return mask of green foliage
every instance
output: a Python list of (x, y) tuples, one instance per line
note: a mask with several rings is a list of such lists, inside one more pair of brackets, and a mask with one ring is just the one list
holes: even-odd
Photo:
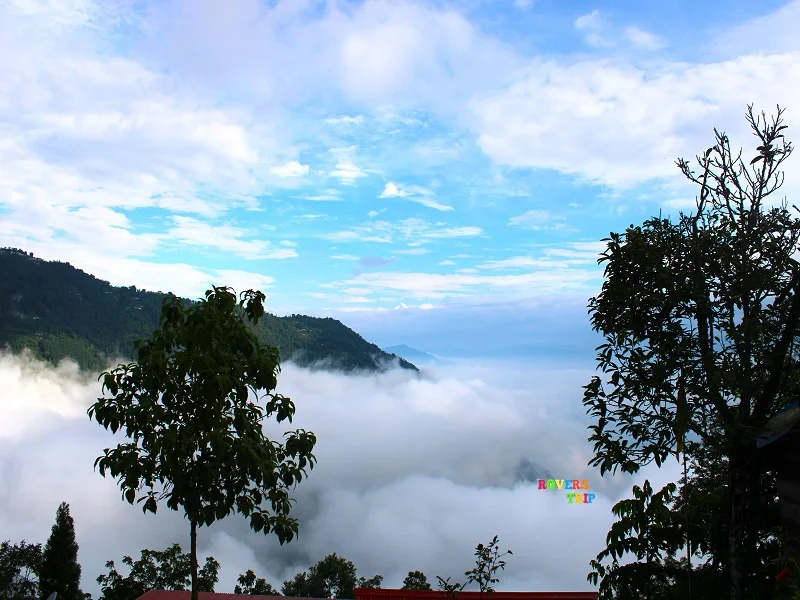
[(293, 579), (284, 581), (281, 591), (284, 596), (291, 597), (306, 597), (310, 596), (309, 587), (310, 589), (309, 576), (308, 572), (301, 572), (296, 574)]
[[(129, 569), (129, 574), (123, 577), (117, 570), (113, 561), (106, 562), (108, 573), (97, 578), (102, 590), (101, 600), (134, 600), (149, 590), (175, 590), (186, 591), (190, 586), (192, 559), (191, 555), (183, 553), (179, 544), (174, 544), (163, 551), (142, 550), (140, 559), (134, 562), (130, 556), (125, 556), (122, 561)], [(220, 564), (212, 557), (208, 557), (198, 574), (198, 590), (205, 592), (213, 592), (218, 579)]]
[(80, 588), (81, 567), (78, 561), (78, 546), (75, 536), (74, 521), (70, 514), (68, 503), (64, 502), (57, 508), (56, 521), (52, 528), (50, 536), (43, 550), (41, 566), (39, 574), (39, 594), (43, 599), (48, 597), (51, 593), (56, 592), (59, 600), (84, 600), (84, 595)]
[[(164, 299), (160, 328), (148, 341), (137, 341), (138, 363), (123, 365), (101, 375), (104, 391), (112, 395), (99, 398), (87, 413), (101, 425), (113, 432), (124, 430), (130, 441), (104, 451), (94, 464), (103, 476), (108, 472), (118, 480), (125, 501), (143, 503), (143, 511), (155, 512), (162, 499), (170, 510), (182, 509), (190, 522), (193, 540), (196, 526), (208, 526), (234, 512), (248, 516), (252, 530), (276, 534), (281, 544), (292, 540), (298, 533), (298, 521), (289, 516), (292, 502), (288, 492), (314, 465), (315, 434), (301, 430), (287, 433), (285, 444), (269, 440), (263, 432), (263, 420), (275, 414), (278, 422), (291, 421), (296, 409), (291, 400), (275, 392), (280, 359), (276, 348), (261, 345), (244, 321), (256, 322), (264, 315), (262, 292), (244, 291), (237, 305), (236, 294), (224, 287), (207, 291), (205, 300), (187, 308), (174, 295)], [(266, 410), (259, 403), (261, 390), (266, 390)], [(268, 500), (272, 510), (263, 506)]]
[(370, 578), (359, 577), (356, 587), (360, 588), (369, 589), (380, 589), (383, 579), (384, 579), (382, 575), (376, 575)]
[(23, 541), (13, 545), (8, 541), (0, 542), (0, 600), (22, 600), (29, 597), (35, 598), (39, 596), (39, 576), (42, 560), (42, 544), (30, 544)]
[[(642, 488), (633, 486), (633, 498), (618, 502), (613, 508), (613, 514), (620, 519), (614, 523), (607, 537), (607, 546), (591, 564), (594, 570), (587, 579), (595, 585), (602, 579), (599, 591), (601, 600), (619, 600), (639, 598), (669, 598), (670, 582), (663, 566), (663, 561), (677, 552), (683, 541), (677, 516), (669, 507), (676, 490), (676, 484), (670, 483), (654, 494), (650, 482), (646, 480)], [(633, 554), (637, 561), (622, 565), (619, 561), (627, 554)], [(602, 564), (603, 560), (610, 557), (613, 563), (608, 567)]]
[(235, 587), (234, 592), (236, 594), (257, 595), (276, 596), (280, 595), (266, 579), (262, 578), (257, 578), (253, 570), (247, 570), (246, 574), (241, 574), (238, 578), (238, 583)]
[(431, 586), (423, 572), (416, 570), (418, 571), (410, 571), (404, 580), (403, 583), (402, 589), (407, 590), (421, 590), (419, 591), (431, 590)]
[(333, 553), (322, 559), (307, 572), (302, 572), (295, 575), (294, 579), (285, 581), (282, 587), (283, 596), (298, 597), (353, 599), (355, 586), (359, 581), (380, 584), (383, 578), (379, 574), (369, 580), (357, 579), (355, 566), (350, 560)]
[(496, 576), (497, 570), (505, 570), (506, 562), (500, 559), (506, 555), (514, 555), (509, 549), (504, 554), (499, 554), (498, 536), (495, 535), (487, 545), (480, 543), (475, 547), (476, 567), (464, 573), (466, 580), (463, 584), (458, 582), (450, 583), (450, 578), (444, 579), (437, 575), (438, 584), (445, 597), (455, 600), (463, 589), (472, 582), (478, 584), (481, 597), (486, 593), (491, 593), (495, 591), (490, 584), (500, 582)]
[[(135, 340), (148, 337), (158, 325), (164, 294), (128, 287), (115, 287), (65, 263), (44, 261), (17, 249), (0, 249), (0, 311), (0, 346), (8, 344), (14, 352), (28, 348), (35, 356), (55, 364), (65, 358), (72, 358), (82, 367), (96, 372), (106, 368), (109, 360), (135, 358), (131, 353)], [(283, 317), (265, 314), (258, 324), (250, 324), (261, 343), (277, 347), (283, 357), (304, 366), (321, 362), (331, 368), (374, 371), (392, 357), (336, 320), (295, 315)], [(401, 367), (416, 370), (410, 363), (400, 360)], [(195, 303), (182, 300), (185, 309)]]
[(584, 406), (597, 423), (591, 427), (595, 456), (590, 464), (600, 467), (601, 475), (608, 471), (634, 473), (652, 461), (659, 465), (678, 450), (685, 435), (728, 461), (725, 527), (730, 533), (720, 568), (728, 573), (728, 590), (717, 593), (740, 600), (757, 591), (764, 567), (757, 563), (759, 537), (747, 523), (756, 505), (763, 468), (752, 457), (756, 434), (778, 410), (800, 394), (794, 346), (800, 320), (800, 264), (792, 258), (800, 240), (800, 219), (783, 204), (767, 208), (766, 201), (783, 183), (779, 167), (793, 150), (783, 137), (782, 110), (772, 121), (748, 108), (747, 119), (761, 144), (749, 165), (732, 152), (727, 135), (716, 131), (716, 144), (699, 157), (700, 175), (685, 160), (677, 161), (684, 176), (701, 187), (695, 214), (681, 214), (676, 224), (659, 216), (621, 234), (611, 233), (599, 262), (605, 264), (605, 281), (600, 295), (589, 302), (593, 328), (603, 333), (605, 341), (598, 349), (598, 364), (604, 374), (585, 385)]

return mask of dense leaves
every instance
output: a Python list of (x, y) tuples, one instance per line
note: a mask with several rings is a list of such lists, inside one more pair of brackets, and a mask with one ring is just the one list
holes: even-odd
[(418, 590), (422, 591), (427, 590), (431, 590), (431, 586), (423, 572), (416, 570), (418, 571), (410, 571), (403, 581), (402, 589), (407, 590)]
[[(142, 550), (140, 558), (135, 561), (129, 556), (123, 557), (122, 563), (130, 568), (128, 575), (124, 576), (117, 571), (114, 561), (106, 562), (107, 573), (96, 578), (102, 589), (102, 600), (134, 600), (149, 590), (179, 590), (184, 591), (190, 589), (191, 569), (191, 555), (182, 552), (180, 544), (175, 544), (162, 551)], [(208, 557), (198, 574), (198, 590), (205, 592), (213, 592), (218, 579), (220, 564), (212, 557)]]
[[(758, 562), (760, 532), (751, 523), (759, 501), (763, 469), (754, 458), (755, 436), (768, 420), (800, 394), (795, 345), (800, 319), (800, 265), (793, 259), (800, 237), (800, 219), (784, 203), (770, 204), (769, 198), (783, 183), (779, 167), (793, 149), (783, 138), (782, 110), (771, 120), (748, 109), (747, 118), (760, 143), (755, 159), (747, 161), (732, 151), (727, 135), (716, 131), (716, 144), (699, 157), (699, 175), (686, 160), (677, 161), (684, 176), (701, 187), (696, 212), (674, 222), (658, 217), (606, 239), (607, 248), (598, 262), (605, 263), (605, 281), (600, 295), (590, 301), (593, 328), (603, 333), (605, 341), (598, 349), (598, 364), (604, 375), (595, 377), (585, 388), (584, 405), (596, 422), (591, 428), (595, 454), (591, 464), (605, 471), (634, 473), (652, 461), (659, 465), (680, 451), (685, 436), (725, 461), (727, 480), (718, 502), (705, 505), (710, 522), (725, 520), (725, 553), (716, 551), (717, 568), (725, 572), (727, 589), (716, 594), (740, 600), (760, 589), (766, 567)], [(646, 515), (650, 501), (667, 502), (641, 491), (635, 514)], [(604, 575), (625, 582), (618, 565)], [(670, 518), (659, 508), (657, 517), (666, 524)], [(644, 541), (653, 550), (660, 546), (654, 539)]]
[[(41, 260), (19, 249), (3, 248), (0, 253), (0, 346), (8, 344), (16, 351), (27, 348), (40, 358), (56, 363), (65, 358), (71, 358), (84, 368), (99, 371), (106, 368), (109, 360), (135, 358), (131, 353), (135, 340), (148, 337), (158, 325), (164, 294), (130, 287), (115, 287), (65, 263)], [(391, 359), (389, 355), (335, 319), (294, 315), (280, 318), (266, 313), (252, 328), (261, 343), (277, 347), (283, 357), (304, 366), (320, 363), (336, 369), (374, 371)], [(400, 360), (402, 368), (415, 369), (410, 363)], [(184, 308), (193, 304), (189, 300), (183, 300)]]
[(241, 574), (238, 578), (238, 583), (235, 587), (234, 592), (235, 594), (275, 596), (280, 595), (266, 579), (262, 578), (258, 578), (253, 570), (247, 570), (246, 574)]
[(350, 560), (333, 553), (322, 559), (307, 572), (298, 573), (293, 580), (285, 581), (282, 588), (283, 595), (295, 597), (354, 599), (354, 590), (357, 584), (356, 567)]
[(42, 557), (42, 544), (31, 544), (23, 541), (12, 545), (10, 541), (0, 542), (0, 600), (22, 600), (29, 597), (39, 597), (39, 573), (41, 569)]

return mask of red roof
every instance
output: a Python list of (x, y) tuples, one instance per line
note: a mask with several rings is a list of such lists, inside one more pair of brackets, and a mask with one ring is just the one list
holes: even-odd
[[(490, 594), (484, 594), (484, 600), (598, 600), (598, 592), (502, 592), (498, 591)], [(443, 592), (434, 590), (428, 591), (401, 590), (391, 589), (375, 589), (357, 588), (355, 592), (356, 600), (442, 600)], [(480, 600), (481, 594), (477, 591), (461, 591), (458, 596), (459, 600)]]
[[(424, 591), (389, 589), (355, 588), (355, 600), (442, 600), (443, 592), (434, 590)], [(492, 600), (597, 600), (598, 592), (495, 592), (491, 594), (485, 594), (484, 600), (488, 600), (487, 595)], [(199, 600), (287, 600), (281, 596), (261, 596), (257, 595), (247, 596), (229, 593), (223, 593), (199, 592)], [(138, 600), (191, 600), (191, 591), (151, 590), (140, 596)], [(459, 600), (480, 600), (480, 592), (474, 591), (466, 591), (459, 594)], [(322, 600), (310, 598), (298, 598), (292, 600)]]
[[(230, 593), (202, 592), (198, 592), (199, 600), (286, 600), (281, 596), (243, 595)], [(150, 590), (136, 600), (191, 600), (191, 591), (155, 590)], [(309, 598), (299, 598), (296, 600), (320, 600)]]

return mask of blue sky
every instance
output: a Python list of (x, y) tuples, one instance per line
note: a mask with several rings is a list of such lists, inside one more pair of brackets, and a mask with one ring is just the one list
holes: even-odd
[(602, 237), (664, 211), (666, 215), (691, 206), (696, 192), (682, 181), (673, 160), (693, 156), (712, 144), (714, 126), (730, 132), (736, 145), (752, 146), (743, 117), (748, 102), (768, 111), (780, 102), (792, 127), (800, 97), (800, 2), (573, 2), (506, 0), (328, 2), (315, 0), (272, 1), (4, 0), (0, 2), (0, 245), (21, 247), (43, 258), (65, 260), (110, 282), (197, 297), (213, 283), (264, 290), (272, 312), (334, 315), (381, 344), (407, 343), (445, 352), (444, 332), (472, 331), (468, 346), (521, 347), (531, 340), (523, 325), (498, 333), (497, 315), (511, 314), (518, 323), (558, 321), (586, 334), (585, 300), (599, 289), (603, 270), (595, 264)]

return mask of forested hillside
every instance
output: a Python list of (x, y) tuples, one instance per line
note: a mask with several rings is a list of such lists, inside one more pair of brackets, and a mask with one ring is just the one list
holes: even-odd
[[(17, 352), (25, 346), (39, 357), (54, 363), (66, 357), (76, 360), (83, 369), (104, 369), (107, 358), (131, 359), (134, 340), (149, 337), (158, 324), (164, 294), (130, 287), (115, 287), (66, 263), (42, 260), (19, 249), (3, 248), (0, 252), (0, 347), (8, 345)], [(254, 329), (260, 341), (279, 348), (282, 360), (293, 360), (304, 367), (320, 363), (327, 367), (348, 371), (359, 369), (377, 371), (394, 358), (335, 319), (296, 315), (281, 317), (267, 314)], [(415, 366), (403, 359), (399, 359), (401, 367), (416, 370)]]

